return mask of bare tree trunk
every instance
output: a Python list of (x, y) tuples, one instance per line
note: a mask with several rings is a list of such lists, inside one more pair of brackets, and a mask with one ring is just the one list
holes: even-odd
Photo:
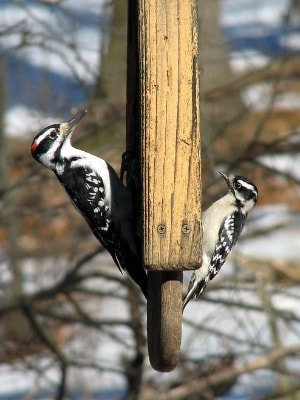
[(111, 5), (112, 11), (111, 21), (109, 27), (109, 35), (108, 44), (104, 43), (107, 48), (101, 50), (102, 56), (98, 80), (95, 86), (95, 90), (89, 100), (88, 108), (90, 119), (96, 127), (101, 129), (100, 135), (96, 138), (96, 143), (90, 143), (92, 149), (96, 145), (103, 142), (110, 152), (110, 161), (114, 166), (120, 163), (120, 154), (124, 151), (125, 143), (126, 117), (126, 58), (127, 36), (127, 3), (122, 0), (114, 0)]
[(205, 96), (207, 92), (224, 85), (226, 82), (233, 81), (234, 77), (229, 65), (228, 47), (226, 44), (220, 23), (220, 0), (211, 1), (199, 0), (200, 34), (199, 42), (200, 54), (201, 86), (200, 85), (201, 95), (201, 126), (202, 138), (205, 155), (208, 159), (212, 171), (215, 163), (212, 147), (213, 136), (215, 132), (219, 132), (227, 122), (232, 120), (235, 117), (243, 113), (244, 107), (240, 97), (240, 93), (229, 94), (225, 98), (221, 99), (207, 100)]
[[(107, 51), (102, 60), (100, 74), (92, 100), (93, 113), (103, 126), (103, 118), (107, 118), (111, 119), (111, 123), (101, 129), (101, 136), (114, 137), (119, 142), (121, 137), (125, 141), (126, 119), (126, 85), (127, 63), (127, 24), (128, 2), (121, 0), (113, 0), (112, 5), (111, 33)], [(135, 286), (129, 282), (129, 303), (131, 318), (131, 323), (135, 345), (135, 355), (130, 359), (124, 359), (128, 389), (126, 398), (129, 400), (138, 399), (141, 391), (146, 341), (142, 323), (142, 317), (140, 309), (140, 303), (139, 292)]]
[[(12, 273), (12, 279), (11, 292), (7, 295), (19, 298), (22, 293), (22, 269), (20, 261), (20, 250), (18, 240), (19, 236), (19, 223), (18, 219), (19, 215), (16, 211), (18, 208), (18, 201), (16, 192), (11, 192), (8, 187), (12, 186), (10, 171), (10, 163), (8, 155), (7, 140), (4, 131), (4, 115), (6, 94), (5, 79), (5, 67), (0, 60), (0, 151), (0, 192), (3, 193), (1, 217), (6, 234), (6, 254)], [(19, 311), (13, 311), (6, 314), (3, 321), (3, 339), (8, 338), (11, 340), (15, 340), (23, 344), (28, 343), (32, 338), (33, 333), (23, 313)]]
[(9, 262), (13, 271), (13, 283), (12, 290), (15, 295), (20, 295), (22, 288), (22, 275), (19, 260), (18, 232), (19, 228), (18, 226), (17, 215), (14, 211), (17, 204), (15, 192), (12, 195), (8, 189), (11, 183), (9, 161), (7, 151), (7, 142), (4, 131), (4, 116), (6, 93), (5, 83), (3, 78), (5, 75), (5, 68), (2, 62), (0, 64), (0, 75), (3, 79), (0, 79), (0, 103), (0, 150), (0, 191), (5, 194), (3, 197), (3, 213), (2, 217), (4, 221), (7, 234), (8, 252)]
[(125, 101), (126, 91), (126, 60), (127, 26), (127, 2), (122, 0), (114, 0), (112, 6), (112, 16), (110, 28), (110, 36), (108, 48), (101, 61), (100, 76), (96, 87), (95, 96), (97, 98), (106, 98), (111, 102)]

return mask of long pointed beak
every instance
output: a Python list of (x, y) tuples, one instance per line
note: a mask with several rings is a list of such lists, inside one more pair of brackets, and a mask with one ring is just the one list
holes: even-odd
[(74, 117), (67, 122), (61, 124), (60, 127), (60, 132), (66, 137), (70, 135), (71, 134), (78, 123), (83, 117), (87, 112), (87, 110), (85, 109), (80, 111), (74, 116)]
[(80, 111), (79, 111), (73, 118), (66, 123), (69, 125), (69, 129), (73, 129), (83, 117), (87, 112), (87, 110), (85, 109)]

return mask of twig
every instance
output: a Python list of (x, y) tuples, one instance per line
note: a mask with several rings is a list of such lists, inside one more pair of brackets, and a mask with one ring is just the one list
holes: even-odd
[(59, 347), (58, 347), (53, 339), (42, 326), (39, 322), (37, 318), (30, 305), (28, 305), (24, 300), (23, 306), (23, 310), (25, 315), (28, 319), (33, 329), (42, 342), (52, 351), (57, 358), (60, 364), (61, 373), (61, 377), (56, 398), (56, 400), (63, 400), (65, 395), (66, 383), (66, 378), (68, 362), (64, 354)]
[(180, 400), (188, 398), (196, 394), (202, 393), (203, 391), (236, 378), (244, 374), (253, 372), (260, 369), (268, 368), (281, 359), (285, 357), (295, 355), (300, 352), (300, 344), (283, 348), (277, 348), (272, 350), (264, 355), (258, 357), (253, 360), (239, 365), (227, 370), (216, 373), (212, 376), (204, 379), (199, 379), (186, 385), (171, 389), (165, 394), (157, 395), (145, 395), (144, 400)]

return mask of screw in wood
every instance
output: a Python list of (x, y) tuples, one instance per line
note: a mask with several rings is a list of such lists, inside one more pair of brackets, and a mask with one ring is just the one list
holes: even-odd
[(159, 234), (164, 234), (166, 231), (166, 226), (164, 224), (160, 224), (157, 226), (157, 230)]
[(189, 234), (191, 231), (191, 229), (189, 225), (187, 224), (183, 224), (182, 227), (182, 233), (187, 234)]

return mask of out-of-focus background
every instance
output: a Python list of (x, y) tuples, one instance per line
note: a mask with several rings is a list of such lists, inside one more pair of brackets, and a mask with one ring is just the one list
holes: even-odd
[[(119, 272), (106, 252), (102, 249), (70, 202), (54, 175), (30, 158), (30, 144), (35, 134), (48, 124), (66, 121), (79, 108), (85, 107), (89, 110), (74, 136), (75, 145), (104, 158), (119, 172), (121, 155), (125, 148), (125, 121), (127, 2), (123, 0), (56, 0), (1, 0), (0, 5), (0, 364), (0, 399), (214, 399), (250, 399), (299, 398), (300, 388), (300, 216), (299, 211), (300, 185), (300, 0), (200, 0), (199, 6), (201, 77), (201, 115), (203, 170), (203, 209), (227, 190), (217, 171), (221, 170), (249, 176), (259, 188), (259, 203), (250, 215), (242, 237), (216, 279), (210, 283), (200, 302), (191, 302), (185, 310), (181, 361), (173, 373), (161, 374), (152, 370), (148, 362), (145, 332), (146, 306), (137, 289)], [(185, 291), (190, 276), (185, 273)]]

